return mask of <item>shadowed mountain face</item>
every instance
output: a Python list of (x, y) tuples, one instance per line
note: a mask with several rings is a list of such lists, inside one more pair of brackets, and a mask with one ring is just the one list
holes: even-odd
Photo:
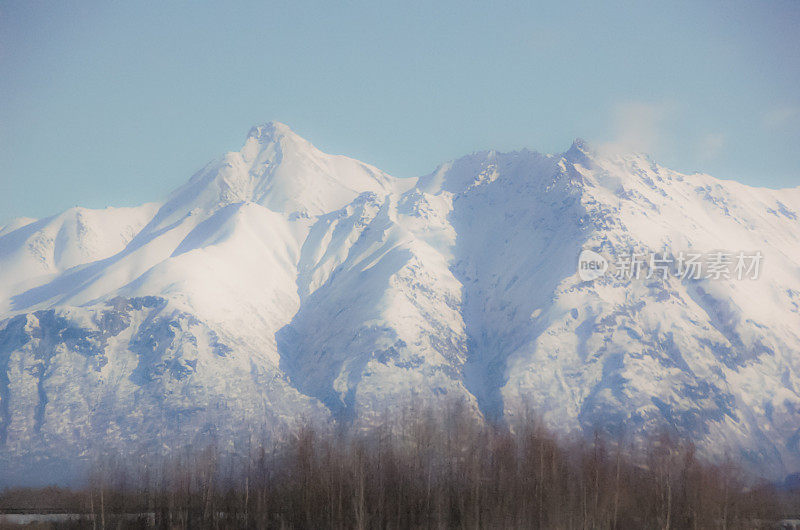
[[(659, 166), (644, 156), (598, 155), (578, 140), (565, 154), (479, 152), (448, 163), (420, 179), (398, 179), (350, 158), (324, 154), (280, 123), (253, 128), (242, 150), (208, 165), (161, 204), (97, 211), (78, 209), (44, 220), (20, 220), (0, 228), (0, 461), (10, 482), (50, 480), (53, 468), (67, 473), (100, 451), (160, 454), (208, 440), (234, 451), (245, 447), (251, 435), (270, 436), (301, 420), (370, 423), (409, 398), (428, 403), (461, 399), (478, 415), (501, 422), (532, 408), (555, 430), (637, 436), (665, 429), (695, 441), (706, 457), (736, 454), (761, 475), (781, 476), (800, 467), (800, 190), (756, 189), (702, 175), (682, 175)], [(592, 279), (578, 273), (578, 256), (588, 249), (610, 262), (608, 273)], [(700, 274), (687, 274), (685, 258), (695, 254), (705, 267)], [(737, 268), (742, 257), (759, 254), (758, 270)]]

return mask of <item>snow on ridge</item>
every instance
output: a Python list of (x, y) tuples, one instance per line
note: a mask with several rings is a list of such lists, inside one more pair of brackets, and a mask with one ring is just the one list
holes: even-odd
[(17, 293), (32, 287), (76, 267), (107, 258), (123, 250), (127, 245), (149, 221), (159, 207), (159, 203), (147, 203), (137, 207), (108, 208), (95, 210), (79, 207), (74, 207), (52, 217), (23, 223), (13, 229), (11, 225), (0, 237), (0, 312), (9, 309), (7, 302)]

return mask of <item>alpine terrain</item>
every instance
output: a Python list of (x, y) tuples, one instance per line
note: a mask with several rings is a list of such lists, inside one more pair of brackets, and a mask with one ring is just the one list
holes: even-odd
[[(207, 165), (161, 203), (101, 210), (74, 208), (48, 219), (17, 219), (0, 228), (0, 470), (5, 483), (48, 481), (72, 475), (98, 453), (159, 454), (213, 440), (221, 449), (245, 449), (251, 436), (270, 436), (304, 420), (366, 425), (409, 400), (430, 405), (454, 399), (490, 421), (509, 421), (531, 409), (557, 432), (640, 436), (662, 430), (693, 440), (702, 454), (711, 459), (731, 456), (763, 476), (780, 478), (800, 468), (800, 189), (759, 189), (701, 174), (684, 175), (660, 166), (643, 155), (603, 154), (578, 141), (562, 154), (478, 152), (447, 163), (421, 178), (396, 178), (357, 160), (323, 153), (280, 123), (253, 127), (242, 149)], [(585, 250), (594, 257), (601, 274), (588, 279), (578, 265)], [(688, 270), (686, 257), (699, 255), (703, 271)]]

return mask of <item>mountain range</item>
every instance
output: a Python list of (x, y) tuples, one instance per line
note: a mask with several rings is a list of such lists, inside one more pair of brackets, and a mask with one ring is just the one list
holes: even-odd
[[(15, 219), (0, 228), (0, 465), (7, 483), (68, 481), (97, 453), (160, 454), (213, 439), (221, 447), (239, 451), (255, 436), (271, 436), (305, 420), (367, 426), (409, 400), (434, 406), (455, 399), (489, 421), (508, 422), (531, 410), (556, 432), (642, 436), (662, 430), (693, 441), (707, 459), (733, 457), (761, 476), (778, 478), (800, 469), (800, 188), (772, 190), (666, 169), (645, 155), (609, 153), (577, 140), (564, 154), (482, 151), (454, 160), (419, 178), (398, 178), (352, 158), (325, 154), (281, 123), (253, 127), (241, 149), (207, 165), (161, 202), (100, 210), (74, 208), (46, 219)], [(580, 271), (579, 257), (588, 250), (608, 270), (588, 280)], [(695, 256), (706, 270), (687, 275), (685, 256)], [(742, 276), (741, 256), (750, 260)]]

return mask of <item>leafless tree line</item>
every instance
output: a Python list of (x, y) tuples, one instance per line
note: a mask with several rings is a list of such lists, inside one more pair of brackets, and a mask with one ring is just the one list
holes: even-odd
[[(281, 443), (255, 444), (249, 455), (233, 458), (212, 447), (159, 463), (131, 466), (129, 462), (108, 459), (98, 462), (85, 490), (9, 490), (0, 496), (0, 510), (11, 502), (30, 502), (33, 495), (41, 505), (47, 495), (88, 516), (83, 524), (96, 528), (145, 525), (173, 528), (566, 528), (572, 529), (689, 528), (766, 528), (800, 507), (800, 497), (765, 485), (753, 485), (733, 462), (711, 465), (697, 458), (692, 445), (661, 436), (638, 448), (597, 435), (593, 440), (562, 440), (534, 420), (522, 420), (512, 427), (489, 426), (457, 406), (444, 410), (404, 411), (400, 418), (360, 432), (302, 427)], [(151, 519), (115, 521), (111, 515), (122, 513), (154, 513)]]

